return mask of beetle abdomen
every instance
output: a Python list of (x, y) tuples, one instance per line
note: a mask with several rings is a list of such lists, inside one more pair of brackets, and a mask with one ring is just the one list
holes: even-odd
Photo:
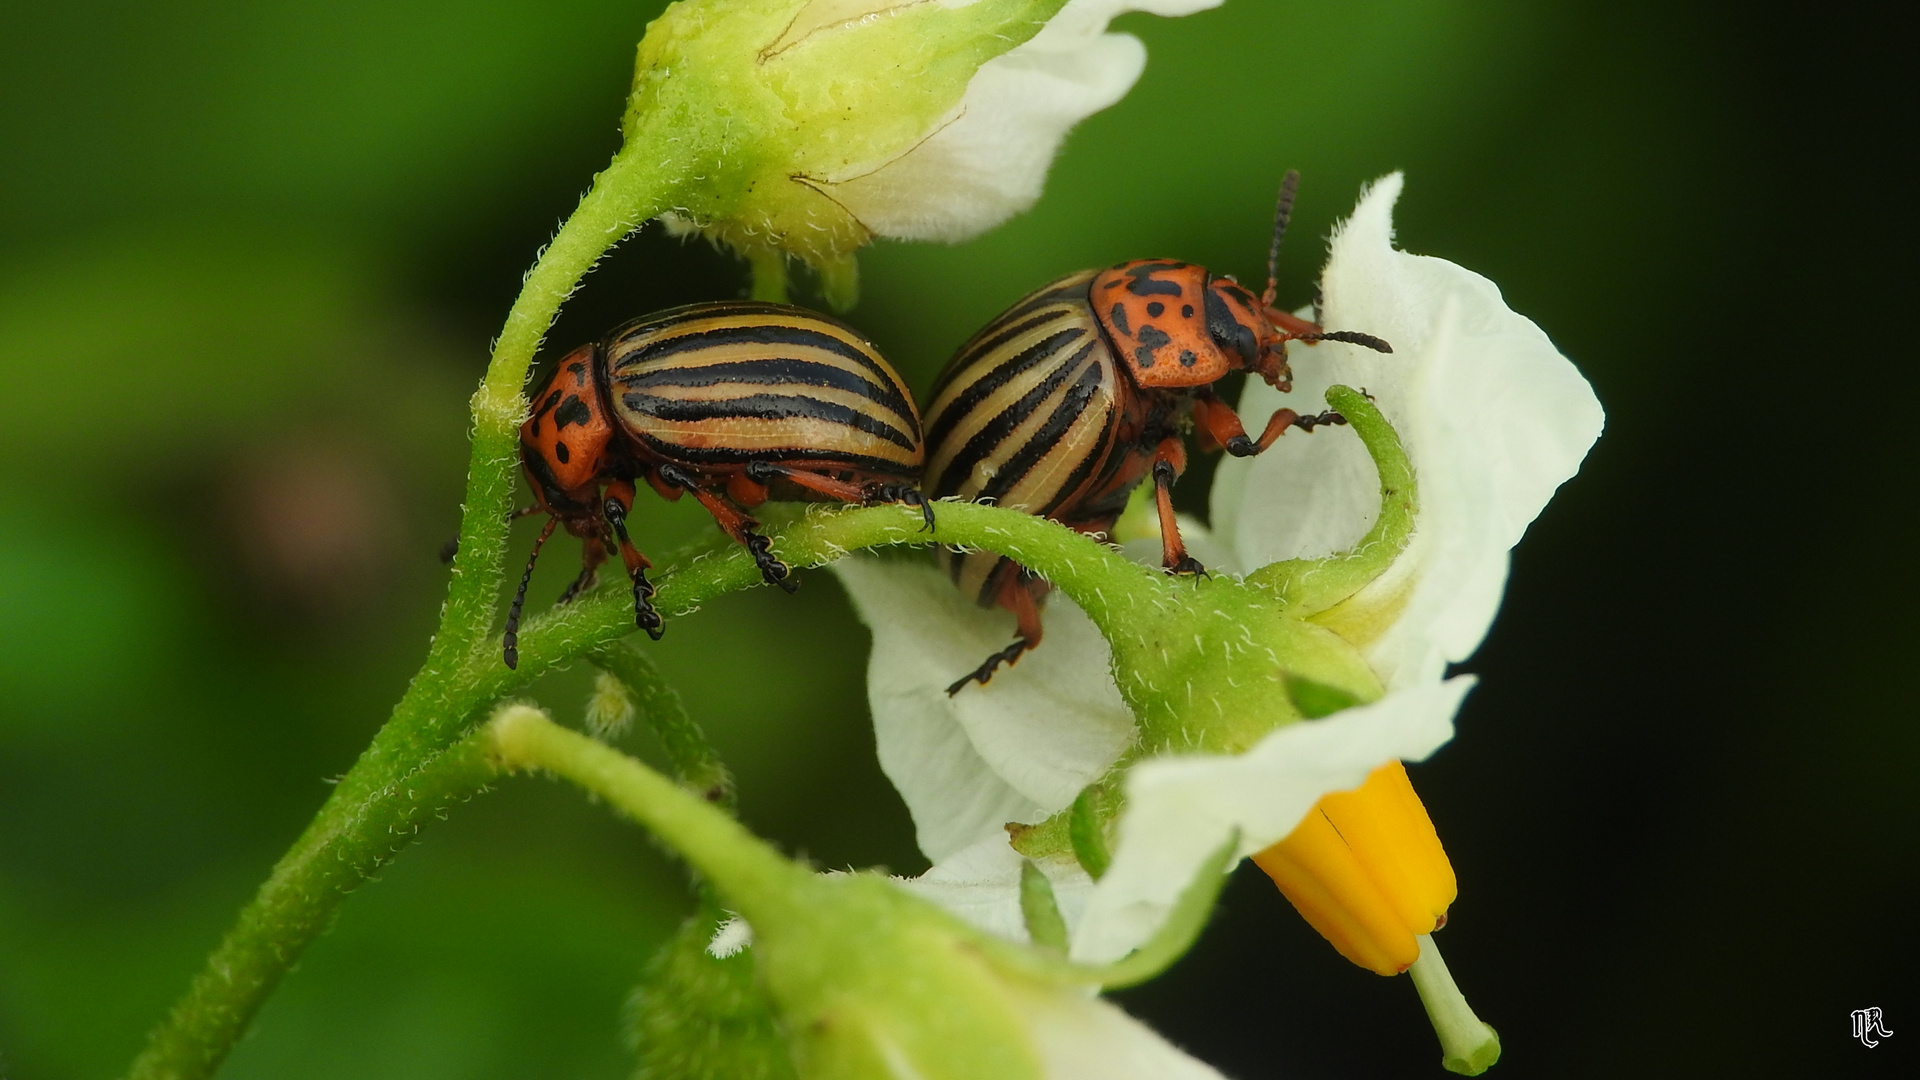
[[(1101, 474), (1112, 450), (1121, 374), (1085, 296), (1093, 272), (1081, 272), (1053, 282), (1013, 305), (961, 348), (936, 387), (928, 413), (928, 464), (924, 488), (930, 496), (987, 500), (1045, 517), (1071, 505)], [(948, 567), (964, 593), (991, 604), (1000, 582), (1013, 564), (990, 552), (951, 556)]]
[(898, 374), (870, 343), (849, 327), (820, 315), (783, 305), (735, 302), (694, 305), (663, 312), (614, 330), (605, 343), (611, 396), (623, 426), (647, 455), (708, 469), (759, 461), (780, 464), (807, 463), (910, 478), (917, 475), (924, 459), (918, 415)]

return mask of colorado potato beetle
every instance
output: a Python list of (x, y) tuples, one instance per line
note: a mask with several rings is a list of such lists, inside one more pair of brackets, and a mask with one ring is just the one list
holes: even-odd
[[(1061, 522), (1084, 533), (1109, 531), (1138, 483), (1152, 475), (1167, 570), (1181, 575), (1204, 572), (1185, 550), (1175, 520), (1170, 490), (1187, 463), (1182, 431), (1197, 428), (1202, 441), (1238, 456), (1258, 455), (1289, 429), (1346, 423), (1335, 411), (1304, 416), (1284, 407), (1273, 414), (1258, 439), (1250, 439), (1235, 411), (1216, 396), (1213, 384), (1233, 371), (1250, 372), (1284, 392), (1291, 389), (1286, 342), (1342, 341), (1390, 353), (1389, 344), (1364, 332), (1330, 331), (1274, 308), (1279, 247), (1291, 212), (1299, 175), (1290, 171), (1283, 181), (1269, 255), (1267, 288), (1257, 297), (1232, 279), (1184, 262), (1149, 258), (1067, 275), (1020, 299), (960, 348), (937, 383), (927, 414), (928, 463), (924, 487), (930, 496), (989, 500)], [(989, 552), (950, 552), (944, 557), (954, 582), (983, 606), (1002, 606), (1018, 618), (1017, 640), (947, 688), (949, 695), (1011, 663), (1042, 640), (1039, 609), (1049, 587), (1015, 562)]]
[(594, 584), (597, 569), (617, 545), (632, 583), (637, 625), (657, 640), (663, 628), (645, 572), (652, 564), (631, 542), (627, 528), (637, 480), (643, 479), (668, 501), (690, 492), (712, 515), (722, 530), (750, 551), (765, 580), (791, 592), (798, 586), (746, 510), (769, 500), (836, 500), (853, 503), (898, 502), (919, 507), (930, 528), (933, 512), (916, 486), (925, 456), (920, 418), (900, 376), (863, 335), (834, 319), (787, 305), (745, 301), (693, 304), (629, 322), (566, 355), (532, 399), (531, 415), (520, 430), (521, 464), (538, 503), (525, 513), (544, 512), (550, 517), (536, 542), (510, 609), (502, 646), (507, 667), (517, 665), (517, 630), (528, 584), (541, 547), (558, 524), (583, 541), (583, 569), (561, 598), (563, 604)]

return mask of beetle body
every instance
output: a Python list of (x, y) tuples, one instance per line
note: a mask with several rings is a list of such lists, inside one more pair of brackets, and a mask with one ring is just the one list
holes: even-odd
[[(637, 482), (643, 480), (668, 499), (694, 494), (727, 533), (751, 551), (766, 580), (791, 590), (795, 585), (746, 510), (770, 499), (909, 502), (929, 512), (915, 485), (925, 460), (919, 417), (899, 375), (867, 340), (836, 320), (787, 305), (753, 302), (694, 304), (638, 319), (567, 355), (537, 393), (521, 434), (521, 460), (538, 506), (583, 542), (583, 571), (562, 601), (591, 585), (597, 567), (618, 547), (634, 584), (637, 623), (657, 638), (660, 626), (644, 571), (651, 565), (630, 542), (624, 524)], [(509, 667), (517, 662), (515, 633), (526, 577), (510, 613), (506, 646)]]
[[(1330, 332), (1272, 307), (1273, 283), (1263, 297), (1195, 265), (1169, 260), (1138, 260), (1062, 277), (1016, 302), (960, 348), (937, 384), (927, 413), (928, 457), (925, 488), (930, 496), (987, 500), (1053, 519), (1086, 534), (1110, 531), (1137, 485), (1153, 477), (1166, 569), (1184, 575), (1203, 571), (1182, 544), (1171, 504), (1170, 488), (1187, 463), (1183, 432), (1197, 427), (1203, 441), (1241, 457), (1260, 453), (1289, 428), (1345, 423), (1337, 413), (1302, 416), (1287, 408), (1276, 411), (1259, 437), (1250, 439), (1235, 412), (1215, 395), (1212, 384), (1236, 370), (1258, 376), (1282, 391), (1291, 390), (1285, 343), (1339, 340), (1391, 352), (1386, 343), (1363, 333)], [(994, 553), (977, 551), (944, 555), (953, 581), (983, 606), (1002, 606), (1018, 617), (1018, 640), (948, 688), (953, 694), (1040, 643), (1039, 608), (1048, 586), (1018, 564)], [(1292, 176), (1283, 190), (1275, 247), (1291, 203)]]

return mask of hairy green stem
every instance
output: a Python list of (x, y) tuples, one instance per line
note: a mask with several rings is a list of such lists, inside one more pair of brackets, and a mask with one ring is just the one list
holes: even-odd
[(505, 770), (541, 769), (572, 781), (653, 833), (728, 898), (729, 904), (752, 923), (768, 924), (786, 920), (812, 881), (812, 872), (784, 857), (727, 814), (633, 758), (588, 737), (553, 723), (535, 708), (521, 706), (504, 709), (481, 732), (492, 755)]
[(192, 1080), (212, 1074), (304, 946), (324, 929), (341, 899), (400, 850), (421, 820), (464, 793), (451, 788), (443, 793), (416, 781), (471, 725), (475, 712), (488, 702), (474, 698), (469, 673), (488, 639), (498, 601), (517, 465), (516, 430), (526, 409), (521, 390), (533, 355), (562, 302), (605, 251), (671, 202), (670, 180), (656, 173), (645, 148), (630, 143), (613, 159), (530, 271), (496, 345), (484, 382), (472, 399), (474, 432), (459, 545), (440, 621), (426, 660), (392, 715), (255, 896), (129, 1070), (134, 1080)]
[(1247, 583), (1275, 591), (1295, 614), (1308, 615), (1330, 608), (1379, 578), (1409, 544), (1417, 511), (1417, 487), (1412, 466), (1397, 433), (1370, 399), (1352, 388), (1337, 385), (1327, 389), (1326, 401), (1343, 415), (1359, 435), (1375, 465), (1379, 479), (1381, 500), (1378, 516), (1366, 535), (1350, 550), (1323, 558), (1286, 560), (1265, 566), (1247, 575)]
[(373, 798), (358, 800), (358, 806), (382, 812), (356, 816), (336, 794), (273, 871), (147, 1045), (129, 1072), (136, 1079), (210, 1076), (245, 1031), (257, 1009), (307, 943), (326, 929), (343, 895), (409, 841), (422, 820), (474, 795), (500, 774), (478, 739), (468, 738), (390, 780)]
[(677, 691), (662, 677), (652, 659), (627, 641), (615, 641), (592, 650), (589, 655), (594, 663), (626, 687), (641, 718), (655, 736), (681, 784), (714, 804), (732, 807), (734, 788), (731, 774), (697, 722), (688, 713)]
[[(343, 898), (400, 851), (422, 822), (460, 796), (443, 797), (414, 776), (483, 718), (493, 703), (559, 666), (622, 639), (635, 630), (629, 589), (607, 588), (527, 620), (522, 626), (518, 669), (503, 666), (496, 637), (486, 633), (452, 665), (436, 649), (391, 717), (258, 892), (130, 1070), (136, 1080), (183, 1080), (211, 1075), (262, 1003), (307, 944), (325, 929)], [(923, 531), (917, 510), (888, 506), (809, 514), (777, 533), (776, 552), (796, 567), (821, 566), (858, 549), (895, 544), (944, 543), (994, 549), (1046, 574), (1099, 620), (1119, 621), (1169, 587), (1162, 575), (1130, 563), (1111, 549), (1050, 521), (992, 506), (941, 502), (934, 531)], [(725, 593), (762, 584), (758, 569), (744, 550), (730, 549), (723, 554), (701, 557), (661, 579), (654, 603), (664, 613), (680, 616)]]

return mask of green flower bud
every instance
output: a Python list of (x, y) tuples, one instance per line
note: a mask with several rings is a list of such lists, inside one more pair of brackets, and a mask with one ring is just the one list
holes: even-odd
[(634, 84), (623, 127), (627, 145), (670, 163), (677, 204), (664, 219), (677, 231), (701, 233), (752, 260), (762, 295), (784, 291), (784, 257), (797, 256), (821, 274), (830, 299), (849, 305), (857, 286), (852, 252), (876, 236), (957, 241), (976, 235), (1033, 204), (1059, 141), (1076, 122), (1124, 96), (1143, 68), (1145, 51), (1133, 37), (1104, 33), (1109, 19), (1130, 9), (1182, 14), (1217, 4), (1218, 0), (681, 0), (654, 22), (640, 46)]

